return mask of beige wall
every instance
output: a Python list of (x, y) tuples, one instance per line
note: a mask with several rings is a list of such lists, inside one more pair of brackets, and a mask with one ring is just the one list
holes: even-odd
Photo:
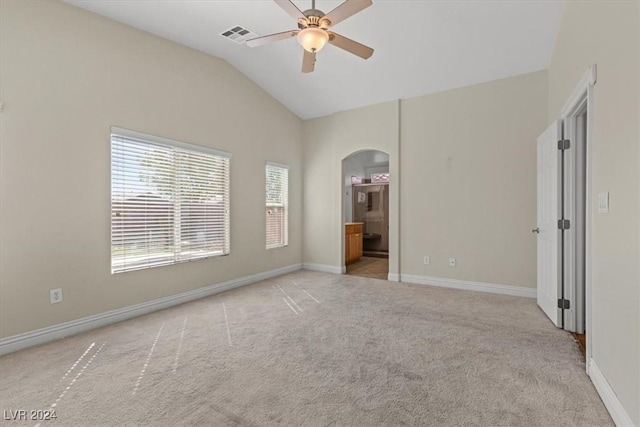
[[(594, 90), (592, 149), (592, 199), (595, 203), (589, 208), (593, 216), (592, 283), (592, 356), (636, 426), (640, 426), (640, 306), (640, 242), (639, 238), (640, 220), (640, 176), (638, 162), (640, 147), (640, 131), (638, 125), (640, 114), (640, 65), (639, 2), (614, 2), (571, 1), (566, 3), (560, 31), (549, 71), (549, 122), (558, 117), (561, 109), (590, 64), (597, 64), (598, 77)], [(610, 195), (610, 214), (597, 214), (595, 202), (598, 193), (607, 191)]]
[[(547, 83), (546, 71), (533, 73), (402, 101), (401, 134), (402, 169), (401, 232), (402, 274), (429, 276), (532, 288), (536, 288), (536, 238), (531, 232), (536, 223), (536, 137), (544, 130), (546, 121)], [(456, 268), (448, 267), (448, 257), (456, 257)], [(423, 256), (431, 256), (431, 265), (423, 265)]]
[[(301, 121), (226, 62), (57, 1), (0, 1), (0, 99), (5, 103), (1, 117), (0, 174), (1, 208), (0, 334), (1, 338), (98, 313), (301, 262), (301, 222), (302, 178)], [(232, 152), (231, 173), (231, 256), (114, 275), (110, 275), (110, 153), (109, 130), (112, 125)], [(290, 164), (290, 243), (288, 248), (265, 251), (264, 166), (267, 160)], [(50, 306), (49, 289), (63, 287), (64, 302)]]
[[(391, 219), (399, 211), (399, 248), (397, 260), (391, 259), (390, 272), (396, 273), (485, 282), (531, 288), (536, 287), (536, 238), (530, 231), (536, 225), (536, 138), (545, 127), (547, 112), (547, 90), (546, 71), (535, 73), (402, 101), (400, 106), (396, 103), (381, 104), (304, 122), (304, 162), (305, 166), (304, 217), (304, 262), (336, 266), (342, 265), (341, 251), (340, 184), (341, 160), (351, 153), (368, 147), (390, 153), (391, 191), (391, 197), (400, 197), (400, 208), (390, 209)], [(449, 256), (457, 257), (457, 268), (448, 266)], [(431, 256), (431, 266), (422, 264), (425, 254)]]
[[(399, 176), (399, 103), (394, 101), (339, 113), (321, 118), (305, 121), (303, 125), (304, 143), (304, 244), (303, 261), (309, 263), (330, 266), (339, 271), (344, 264), (343, 198), (342, 161), (351, 154), (366, 149), (378, 150), (389, 154), (389, 169), (392, 176)], [(390, 229), (389, 233), (390, 243), (390, 273), (397, 274), (399, 267), (398, 229), (399, 225), (399, 180), (393, 178), (390, 183)]]

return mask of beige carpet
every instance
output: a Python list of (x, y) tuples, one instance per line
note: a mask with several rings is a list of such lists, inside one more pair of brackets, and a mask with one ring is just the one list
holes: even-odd
[[(393, 283), (371, 279), (301, 271), (0, 358), (0, 411), (55, 409), (57, 420), (41, 422), (41, 426), (150, 425), (164, 426), (183, 425), (314, 425), (541, 426), (609, 426), (613, 424), (585, 373), (578, 346), (569, 334), (553, 327), (531, 299)], [(36, 425), (36, 421), (4, 422), (8, 425)]]

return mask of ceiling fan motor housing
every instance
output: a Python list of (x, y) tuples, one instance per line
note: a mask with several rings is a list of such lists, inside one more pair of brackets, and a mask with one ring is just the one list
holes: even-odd
[(301, 30), (307, 27), (316, 27), (324, 29), (328, 29), (331, 23), (328, 19), (324, 19), (325, 13), (319, 10), (315, 9), (310, 9), (303, 12), (306, 18), (306, 22), (302, 19), (298, 20), (298, 26)]

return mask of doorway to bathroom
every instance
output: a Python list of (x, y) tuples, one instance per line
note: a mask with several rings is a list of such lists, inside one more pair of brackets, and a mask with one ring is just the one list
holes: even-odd
[(389, 154), (376, 150), (365, 150), (352, 154), (343, 160), (344, 190), (343, 194), (345, 243), (345, 259), (346, 273), (350, 275), (387, 280), (389, 271), (389, 184), (390, 180), (389, 167)]

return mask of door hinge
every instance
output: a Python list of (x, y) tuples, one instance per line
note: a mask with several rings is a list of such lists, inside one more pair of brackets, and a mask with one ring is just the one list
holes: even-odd
[(570, 309), (570, 301), (566, 299), (558, 299), (558, 308), (563, 309)]
[(566, 150), (570, 148), (570, 140), (566, 139), (567, 140), (563, 139), (558, 141), (558, 150)]
[(562, 219), (558, 220), (558, 228), (561, 230), (565, 230), (570, 229), (570, 220), (566, 219)]

